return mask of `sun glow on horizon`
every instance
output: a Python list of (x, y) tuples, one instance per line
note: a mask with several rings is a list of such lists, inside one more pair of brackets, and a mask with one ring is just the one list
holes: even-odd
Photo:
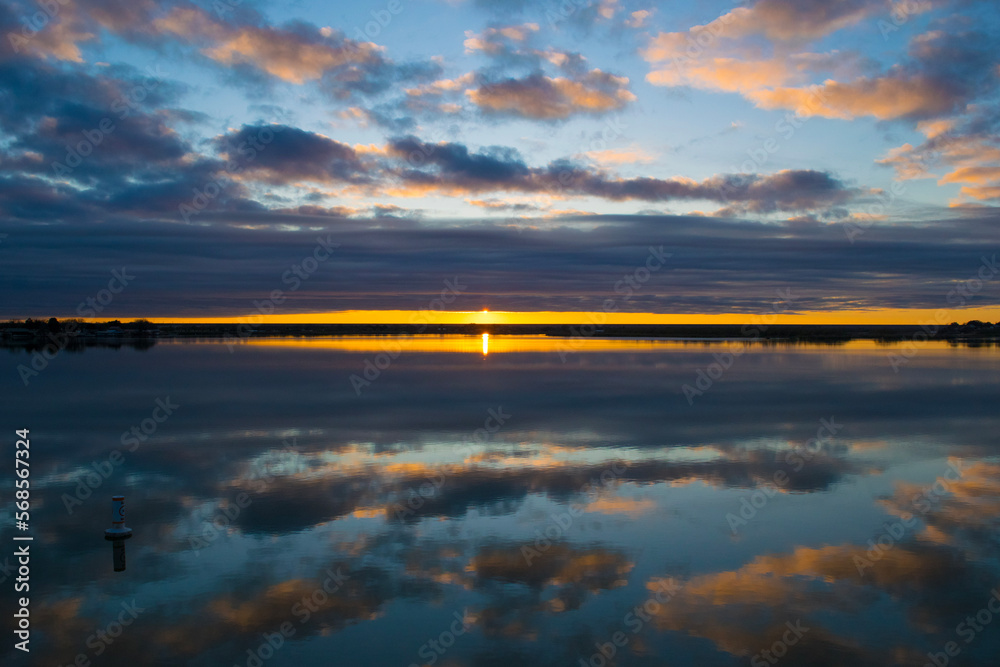
[[(729, 325), (737, 324), (780, 325), (908, 325), (962, 323), (975, 319), (992, 322), (1000, 320), (1000, 305), (980, 308), (958, 309), (907, 309), (808, 311), (785, 313), (733, 313), (691, 314), (566, 311), (492, 311), (488, 309), (467, 311), (356, 310), (272, 315), (251, 314), (238, 317), (153, 317), (139, 315), (116, 318), (125, 321), (143, 317), (153, 323), (168, 324), (286, 324), (431, 325), (442, 324), (475, 325), (646, 325)], [(85, 321), (102, 322), (110, 320), (111, 316), (102, 318), (85, 318)]]

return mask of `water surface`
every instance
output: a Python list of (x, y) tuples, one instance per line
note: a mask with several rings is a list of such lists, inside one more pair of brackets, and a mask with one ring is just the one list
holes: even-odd
[[(16, 348), (3, 353), (4, 436), (13, 451), (14, 428), (30, 428), (32, 485), (31, 658), (4, 643), (3, 664), (69, 665), (81, 655), (93, 665), (758, 665), (920, 665), (926, 664), (994, 665), (1000, 648), (1000, 628), (988, 606), (999, 581), (1000, 355), (995, 347), (878, 344), (741, 346), (728, 342), (446, 338), (262, 339), (231, 347), (219, 341), (159, 342), (150, 348), (92, 348), (59, 354), (25, 387), (15, 369), (33, 354)], [(113, 493), (124, 493), (134, 537), (117, 546), (103, 539)], [(5, 496), (2, 541), (11, 545), (14, 506)]]

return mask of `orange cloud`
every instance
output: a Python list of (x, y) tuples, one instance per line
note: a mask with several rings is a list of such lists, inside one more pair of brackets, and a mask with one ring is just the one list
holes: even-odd
[[(934, 115), (950, 111), (957, 101), (956, 97), (939, 82), (922, 76), (903, 77), (899, 76), (887, 76), (878, 78), (859, 78), (847, 84), (828, 79), (824, 84), (800, 88), (779, 88), (772, 90), (759, 90), (748, 93), (747, 97), (759, 107), (765, 109), (796, 109), (800, 115), (847, 119), (869, 116), (882, 120), (918, 115)], [(818, 100), (814, 103), (807, 104), (811, 100)]]
[(974, 167), (962, 167), (946, 175), (939, 180), (939, 184), (950, 183), (990, 184), (996, 182), (1000, 182), (1000, 166), (978, 166)]
[(980, 187), (971, 187), (965, 186), (960, 189), (960, 194), (979, 201), (988, 200), (993, 200), (1000, 201), (1000, 186)]
[(475, 74), (470, 72), (453, 79), (443, 79), (405, 90), (406, 94), (412, 97), (427, 95), (440, 95), (446, 92), (450, 92), (460, 90), (471, 84), (475, 78)]
[(598, 6), (598, 14), (605, 19), (612, 19), (619, 8), (619, 0), (601, 0)]
[(652, 11), (648, 10), (637, 10), (630, 13), (630, 18), (625, 21), (625, 25), (628, 27), (637, 29), (643, 27), (648, 19), (652, 16)]
[[(928, 137), (927, 141), (916, 147), (908, 144), (892, 149), (876, 163), (894, 167), (898, 179), (931, 177), (930, 167), (934, 165), (943, 166), (951, 170), (937, 181), (939, 185), (959, 184), (963, 186), (960, 190), (960, 197), (979, 201), (1000, 200), (1000, 146), (995, 136), (983, 130), (981, 124), (973, 118), (966, 126), (959, 126), (956, 119), (937, 119), (918, 124), (918, 129)], [(970, 107), (969, 111), (990, 114), (989, 110)], [(952, 201), (952, 205), (962, 204), (963, 199)]]
[(924, 134), (927, 138), (932, 139), (952, 129), (955, 125), (954, 119), (935, 119), (933, 120), (927, 120), (918, 122), (917, 129)]
[(713, 58), (706, 61), (695, 60), (667, 66), (650, 72), (646, 77), (651, 84), (663, 86), (678, 86), (685, 85), (703, 89), (745, 93), (767, 87), (782, 85), (797, 78), (800, 74), (789, 59), (749, 60), (730, 58)]
[(503, 51), (504, 47), (499, 38), (504, 38), (517, 42), (525, 42), (531, 33), (538, 32), (540, 27), (537, 23), (524, 23), (526, 24), (488, 28), (479, 34), (469, 31), (465, 33), (466, 38), (463, 43), (467, 54), (477, 51), (482, 51), (491, 55), (495, 55)]
[(589, 151), (583, 154), (588, 158), (594, 162), (601, 165), (613, 165), (647, 163), (652, 162), (656, 158), (641, 148), (637, 147), (627, 149), (619, 150), (612, 149)]
[(911, 144), (907, 143), (903, 145), (889, 150), (884, 157), (876, 160), (877, 164), (893, 167), (896, 171), (896, 179), (903, 180), (927, 178), (934, 176), (928, 170), (927, 165), (921, 154), (917, 152)]
[(58, 60), (77, 62), (83, 62), (82, 54), (76, 43), (93, 39), (95, 34), (86, 30), (76, 19), (70, 10), (65, 10), (63, 15), (56, 14), (45, 26), (25, 38), (18, 30), (12, 31), (3, 37), (16, 53), (30, 52), (44, 59), (52, 57)]
[(205, 11), (193, 8), (178, 8), (153, 23), (159, 31), (171, 33), (186, 39), (211, 42), (202, 51), (208, 57), (224, 65), (250, 64), (280, 79), (297, 84), (321, 78), (327, 70), (351, 64), (369, 63), (378, 59), (381, 48), (373, 43), (331, 39), (322, 32), (309, 36), (283, 29), (248, 26), (235, 27), (213, 21)]
[[(706, 24), (693, 26), (688, 31), (659, 33), (652, 38), (642, 54), (649, 62), (696, 58), (707, 50), (717, 50), (721, 48), (741, 48), (733, 43), (737, 40), (759, 34), (774, 42), (800, 43), (817, 39), (854, 24), (873, 13), (885, 9), (880, 0), (858, 0), (851, 2), (830, 2), (826, 0), (761, 0), (750, 7), (739, 7)], [(726, 42), (721, 47), (720, 40)]]

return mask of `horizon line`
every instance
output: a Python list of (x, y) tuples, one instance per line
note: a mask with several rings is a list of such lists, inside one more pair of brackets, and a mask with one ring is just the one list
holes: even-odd
[[(633, 313), (593, 311), (505, 311), (351, 310), (285, 314), (257, 312), (241, 316), (177, 316), (161, 317), (145, 315), (126, 316), (110, 314), (104, 317), (54, 316), (61, 321), (73, 319), (91, 323), (114, 321), (130, 322), (143, 319), (155, 324), (285, 324), (304, 325), (327, 324), (392, 325), (448, 324), (453, 325), (606, 325), (738, 325), (753, 324), (776, 325), (944, 325), (978, 320), (992, 322), (1000, 320), (1000, 305), (974, 308), (900, 309), (817, 311), (783, 311), (772, 309), (749, 313)], [(52, 316), (39, 318), (27, 317), (22, 319), (48, 319)]]

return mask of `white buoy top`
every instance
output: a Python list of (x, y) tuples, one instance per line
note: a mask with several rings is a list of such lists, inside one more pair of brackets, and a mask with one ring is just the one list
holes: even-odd
[(112, 527), (105, 530), (105, 537), (112, 538), (122, 538), (131, 536), (132, 532), (131, 528), (125, 527), (125, 510), (124, 495), (114, 495), (112, 498)]

